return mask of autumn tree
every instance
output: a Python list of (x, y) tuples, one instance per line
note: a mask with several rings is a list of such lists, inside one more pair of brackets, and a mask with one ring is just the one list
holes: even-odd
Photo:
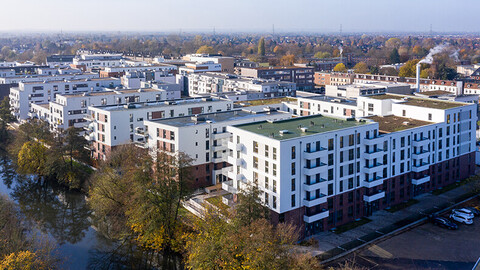
[(265, 56), (265, 40), (263, 36), (262, 38), (260, 38), (258, 45), (258, 55), (263, 56)]
[(259, 219), (269, 219), (269, 211), (267, 207), (263, 204), (260, 198), (260, 191), (257, 185), (249, 186), (238, 194), (238, 203), (235, 209), (236, 213), (236, 219), (239, 223), (239, 226), (243, 226), (248, 225)]
[(365, 73), (369, 72), (369, 70), (367, 64), (363, 62), (361, 62), (357, 63), (354, 67), (354, 69), (353, 67), (355, 73), (365, 74)]
[(416, 65), (419, 61), (418, 59), (414, 59), (406, 62), (405, 65), (400, 68), (398, 76), (403, 77), (415, 77), (416, 75)]
[(36, 174), (42, 176), (46, 174), (46, 168), (47, 148), (41, 143), (33, 141), (29, 141), (24, 143), (18, 154), (18, 158), (17, 163), (19, 172), (25, 174)]
[(295, 55), (291, 54), (287, 54), (287, 55), (282, 56), (280, 60), (280, 65), (283, 66), (290, 66), (294, 64), (295, 62)]
[(196, 52), (198, 54), (211, 54), (215, 53), (214, 48), (212, 46), (204, 45), (200, 47)]
[(344, 66), (346, 65), (342, 63), (338, 63), (334, 68), (333, 71), (338, 72), (346, 72), (347, 70), (346, 66)]

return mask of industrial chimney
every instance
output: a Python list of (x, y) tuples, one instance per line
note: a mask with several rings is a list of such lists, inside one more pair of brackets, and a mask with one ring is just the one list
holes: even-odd
[(421, 62), (417, 63), (416, 68), (416, 90), (414, 91), (419, 92), (420, 92), (420, 75), (421, 67), (421, 63), (419, 63)]

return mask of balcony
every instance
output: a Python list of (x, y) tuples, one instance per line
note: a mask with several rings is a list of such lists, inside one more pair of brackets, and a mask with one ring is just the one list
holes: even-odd
[(226, 160), (222, 157), (224, 156), (220, 156), (218, 157), (213, 157), (212, 160), (213, 163), (220, 163), (225, 161)]
[(322, 147), (320, 149), (313, 151), (304, 151), (304, 158), (307, 159), (313, 159), (318, 158), (320, 153), (325, 150), (327, 149)]
[(242, 166), (243, 162), (243, 159), (239, 158), (238, 159), (231, 156), (228, 156), (227, 161), (229, 163), (235, 166)]
[(212, 146), (212, 151), (216, 152), (219, 151), (227, 150), (227, 149), (226, 145), (216, 145)]
[(381, 173), (383, 170), (383, 164), (377, 162), (377, 163), (372, 165), (366, 166), (364, 168), (364, 173), (368, 173), (370, 174), (377, 173)]
[(384, 138), (384, 137), (380, 135), (375, 137), (369, 138), (365, 138), (364, 141), (365, 145), (371, 145), (382, 144), (383, 146)]
[(233, 186), (233, 180), (228, 181), (222, 182), (222, 189), (225, 190), (230, 193), (235, 194), (237, 193), (237, 189)]
[(239, 144), (232, 142), (229, 141), (227, 145), (228, 148), (234, 151), (242, 151), (243, 146), (240, 142)]
[(143, 138), (147, 138), (148, 136), (148, 132), (144, 130), (144, 129), (140, 127), (136, 127), (135, 130), (135, 135)]
[(221, 133), (212, 133), (211, 135), (212, 139), (216, 140), (221, 139), (225, 139), (230, 137), (231, 135), (231, 133), (227, 132), (223, 132)]
[(303, 184), (303, 187), (305, 191), (310, 191), (310, 192), (314, 191), (323, 187), (326, 187), (327, 183), (327, 180), (322, 178), (321, 177), (320, 181), (311, 181), (310, 184), (306, 183)]
[(376, 148), (378, 149), (372, 151), (366, 152), (364, 152), (363, 157), (367, 159), (382, 159), (384, 154), (383, 149)]
[(427, 159), (429, 155), (430, 152), (426, 150), (422, 150), (422, 151), (413, 152), (412, 155), (413, 155), (412, 157), (416, 159)]
[(372, 188), (383, 184), (383, 178), (379, 176), (375, 177), (377, 178), (373, 178), (363, 181), (363, 186), (367, 188)]
[(320, 163), (320, 165), (315, 167), (309, 167), (311, 168), (305, 167), (303, 168), (304, 172), (304, 174), (309, 175), (315, 175), (319, 173), (326, 173), (327, 171), (327, 164), (323, 163)]
[(236, 181), (243, 180), (243, 174), (239, 174), (232, 172), (234, 171), (230, 171), (227, 173), (227, 177), (231, 179)]
[(309, 199), (304, 199), (303, 201), (305, 206), (309, 207), (313, 207), (323, 203), (326, 203), (327, 201), (327, 196), (324, 194), (319, 194), (321, 195), (317, 198)]
[(327, 210), (325, 210), (321, 212), (313, 215), (304, 215), (304, 222), (308, 223), (312, 223), (322, 219), (328, 218), (329, 214), (329, 211)]
[(416, 140), (413, 140), (412, 145), (414, 147), (419, 147), (423, 146), (425, 147), (429, 145), (427, 144), (431, 141), (428, 138), (424, 137), (421, 138)]
[(430, 181), (430, 176), (428, 175), (426, 175), (418, 179), (412, 179), (412, 184), (415, 185), (420, 185)]
[(417, 172), (421, 172), (425, 171), (429, 169), (429, 163), (423, 162), (421, 164), (412, 166), (412, 171)]
[(363, 200), (366, 202), (372, 202), (374, 201), (385, 197), (385, 193), (386, 192), (382, 191), (380, 192), (379, 192), (373, 195), (364, 195)]

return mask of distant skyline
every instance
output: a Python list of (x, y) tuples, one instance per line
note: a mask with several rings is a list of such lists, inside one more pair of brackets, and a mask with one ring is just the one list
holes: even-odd
[(480, 32), (477, 13), (480, 9), (480, 0), (356, 0), (289, 0), (233, 0), (173, 0), (169, 1), (157, 0), (43, 0), (17, 0), (2, 3), (2, 16), (0, 16), (0, 31), (33, 31), (38, 32), (101, 31), (156, 32), (213, 32), (214, 27), (217, 33), (234, 32), (272, 32), (272, 25), (275, 25), (275, 32), (304, 32), (331, 33), (340, 32), (340, 24), (344, 33), (379, 32), (429, 32), (431, 24), (433, 32)]

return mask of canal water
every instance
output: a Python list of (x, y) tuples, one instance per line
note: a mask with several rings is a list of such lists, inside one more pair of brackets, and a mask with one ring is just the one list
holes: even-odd
[[(95, 230), (90, 221), (91, 212), (86, 203), (85, 196), (78, 192), (74, 192), (42, 183), (37, 177), (26, 177), (17, 174), (5, 152), (0, 151), (0, 194), (5, 194), (18, 204), (21, 211), (29, 222), (50, 238), (58, 246), (57, 255), (63, 260), (62, 269), (124, 269), (139, 268), (141, 258), (135, 258), (136, 248), (119, 248), (119, 244), (108, 240)], [(127, 250), (133, 251), (126, 254), (121, 251)]]

